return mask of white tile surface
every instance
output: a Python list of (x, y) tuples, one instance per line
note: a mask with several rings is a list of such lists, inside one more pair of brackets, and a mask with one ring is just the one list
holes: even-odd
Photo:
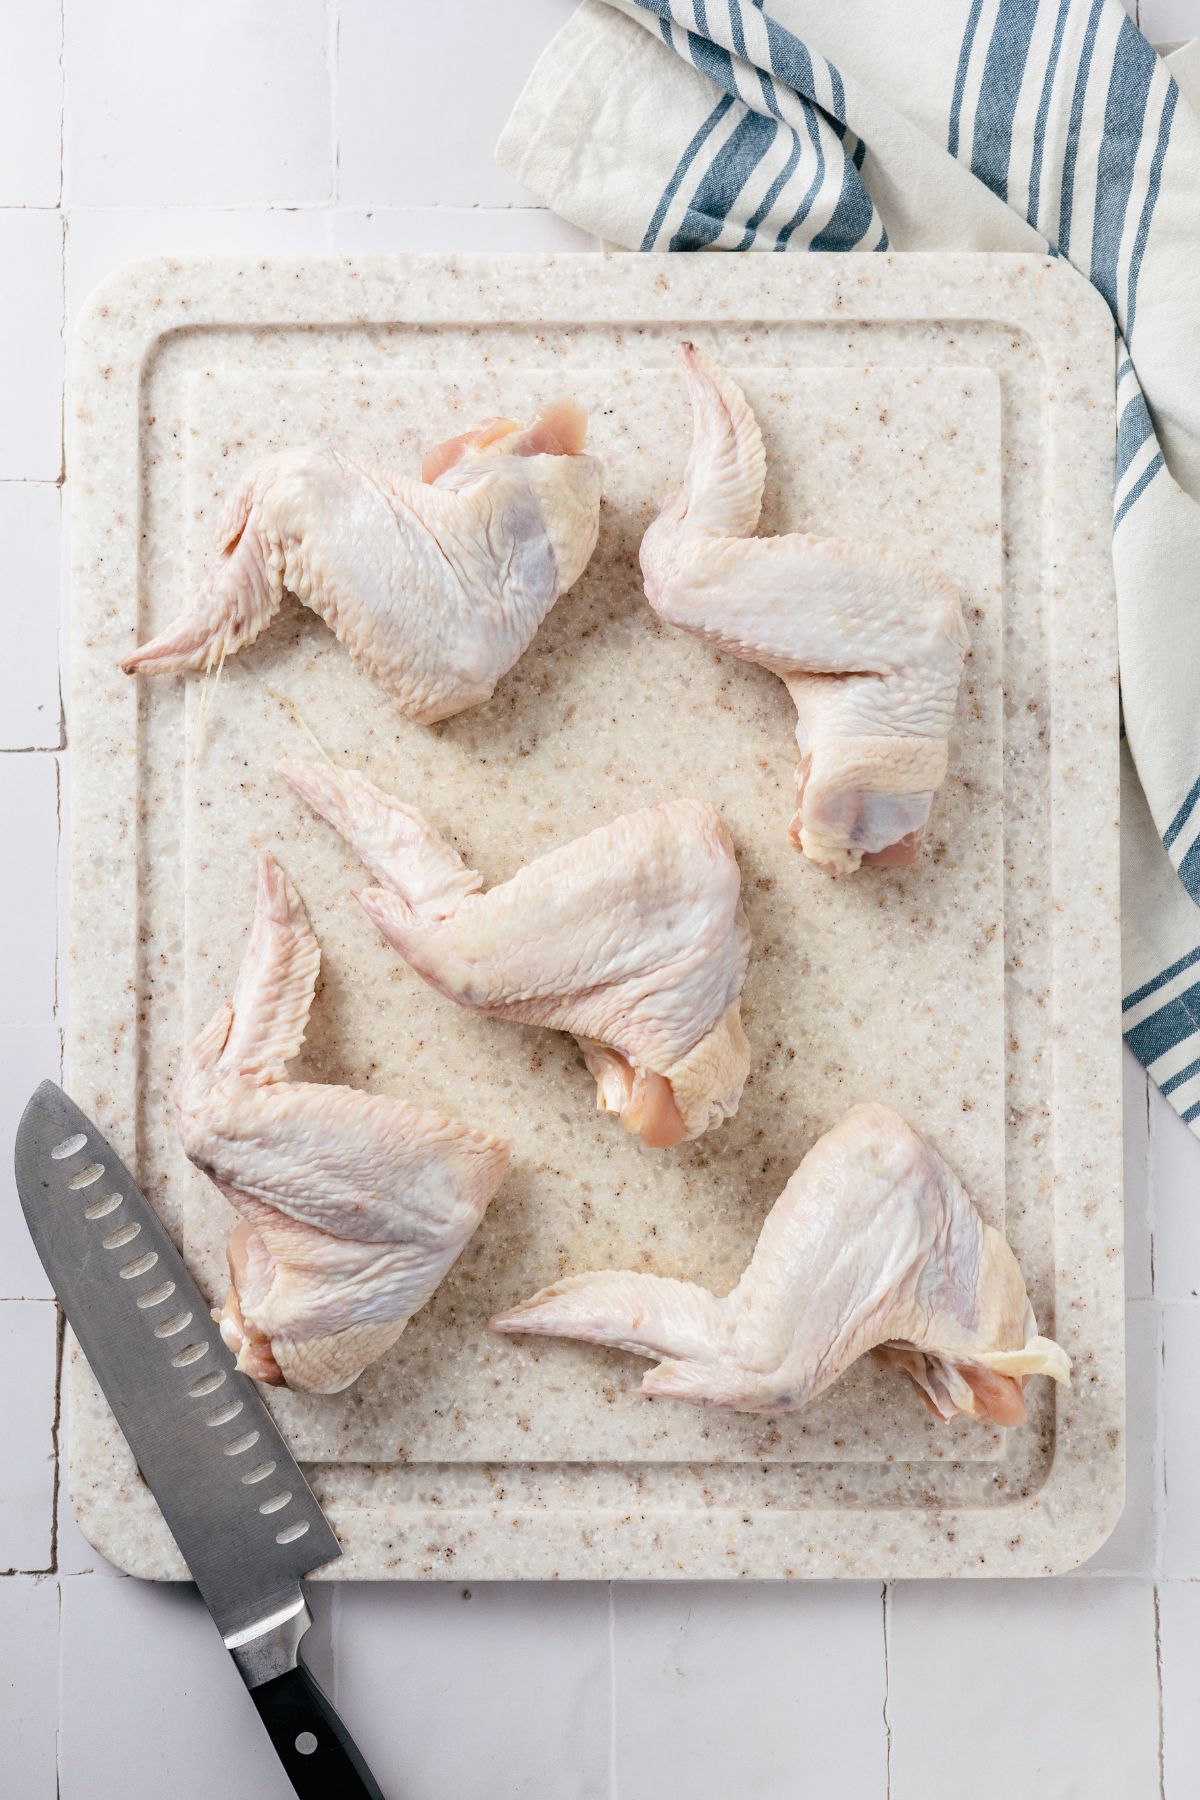
[(1088, 1572), (1151, 1575), (1157, 1570), (1161, 1546), (1163, 1503), (1163, 1437), (1161, 1409), (1162, 1366), (1161, 1309), (1155, 1301), (1136, 1300), (1127, 1302), (1126, 1347), (1127, 1435), (1126, 1505), (1122, 1517), (1110, 1538), (1085, 1566)]
[(1123, 1096), (1125, 1240), (1126, 1295), (1131, 1298), (1148, 1298), (1153, 1290), (1153, 1253), (1148, 1172), (1149, 1114), (1149, 1083), (1145, 1071), (1128, 1048), (1123, 1048), (1124, 1091)]
[(5, 272), (0, 288), (0, 480), (57, 481), (61, 472), (63, 356), (62, 331), (62, 223), (57, 211), (0, 211), (0, 269)]
[(1155, 44), (1187, 39), (1200, 34), (1200, 0), (1138, 0), (1138, 16), (1142, 32)]
[[(126, 1579), (102, 1581), (79, 1575), (62, 1579), (62, 1687), (71, 1702), (62, 1709), (59, 1800), (262, 1800), (294, 1800), (294, 1795), (229, 1655), (225, 1652), (207, 1611), (189, 1584), (154, 1585)], [(319, 1593), (315, 1604), (324, 1614), (329, 1602)], [(326, 1623), (313, 1628), (327, 1635)]]
[(482, 206), (529, 203), (530, 195), (495, 166), (492, 153), (503, 125), (540, 51), (575, 9), (576, 0), (524, 0), (520, 6), (497, 5), (494, 0), (463, 0), (441, 11), (435, 36), (416, 19), (413, 8), (377, 5), (376, 0), (341, 0), (338, 56), (339, 198), (343, 204)]
[(818, 1800), (883, 1795), (886, 1775), (882, 1590), (874, 1583), (759, 1584), (751, 1589), (715, 1584), (673, 1584), (617, 1586), (614, 1590), (616, 1792), (622, 1800), (662, 1800), (675, 1795), (695, 1800)]
[(19, 854), (6, 864), (6, 879), (0, 882), (0, 941), (4, 957), (4, 978), (0, 983), (0, 1024), (45, 1024), (53, 1017), (56, 943), (57, 768), (53, 756), (41, 753), (0, 755), (0, 844), (19, 847)]
[(73, 205), (194, 205), (262, 202), (319, 203), (331, 195), (332, 171), (328, 10), (323, 0), (209, 0), (203, 5), (149, 5), (142, 0), (65, 0), (65, 53), (67, 108), (65, 194)]
[(1163, 1584), (1159, 1596), (1163, 1690), (1162, 1699), (1164, 1800), (1192, 1800), (1197, 1788), (1197, 1772), (1200, 1768), (1200, 1707), (1197, 1703), (1197, 1692), (1200, 1685), (1200, 1584), (1170, 1581)]
[(3, 55), (0, 59), (0, 206), (55, 206), (59, 199), (61, 138), (61, 13), (57, 5), (41, 4), (5, 8)]
[(23, 1027), (0, 1027), (0, 1145), (5, 1146), (0, 1168), (0, 1299), (50, 1299), (51, 1289), (29, 1235), (17, 1197), (9, 1149), (20, 1114), (33, 1089), (42, 1079), (61, 1079), (61, 1040), (56, 1025)]
[(0, 1763), (4, 1793), (18, 1800), (56, 1800), (56, 1740), (58, 1725), (58, 1670), (59, 1590), (54, 1578), (11, 1577), (0, 1581)]
[(1153, 1589), (1149, 1582), (1070, 1578), (1044, 1582), (934, 1583), (898, 1584), (892, 1594), (889, 1623), (889, 1715), (892, 1737), (890, 1800), (1011, 1800), (1014, 1795), (1037, 1796), (1037, 1800), (1149, 1800), (1158, 1794), (1158, 1736)]
[(0, 660), (0, 749), (57, 748), (61, 741), (61, 709), (59, 691), (60, 547), (60, 490), (52, 483), (0, 482), (0, 541), (5, 547), (5, 654)]
[(1168, 1576), (1200, 1578), (1200, 1431), (1197, 1427), (1197, 1384), (1200, 1373), (1200, 1306), (1190, 1303), (1167, 1303), (1163, 1310), (1163, 1394), (1166, 1512), (1163, 1567)]
[(595, 250), (598, 240), (545, 209), (533, 207), (417, 208), (339, 208), (331, 215), (332, 247), (340, 254), (362, 253), (549, 250)]
[(51, 1567), (51, 1521), (53, 1516), (55, 1383), (57, 1310), (52, 1301), (0, 1302), (0, 1392), (4, 1397), (4, 1456), (0, 1466), (0, 1571), (39, 1571)]
[(347, 1724), (386, 1793), (417, 1800), (609, 1800), (608, 1592), (602, 1584), (348, 1585), (339, 1588), (335, 1620), (336, 1698)]
[(1163, 1298), (1196, 1298), (1200, 1293), (1200, 1146), (1190, 1129), (1161, 1095), (1152, 1087), (1148, 1168), (1154, 1236), (1154, 1282), (1156, 1294)]

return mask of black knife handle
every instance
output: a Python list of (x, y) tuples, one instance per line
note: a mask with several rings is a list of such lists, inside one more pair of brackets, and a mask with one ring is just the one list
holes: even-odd
[(302, 1662), (294, 1668), (249, 1691), (299, 1800), (359, 1800), (386, 1800), (331, 1702)]

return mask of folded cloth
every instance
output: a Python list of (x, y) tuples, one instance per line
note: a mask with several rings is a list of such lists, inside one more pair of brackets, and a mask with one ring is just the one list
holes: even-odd
[(1115, 0), (948, 0), (918, 8), (860, 0), (585, 0), (536, 66), (497, 147), (500, 164), (559, 213), (614, 245), (643, 250), (1030, 251), (1062, 255), (1103, 294), (1115, 317), (1118, 414), (1113, 530), (1124, 726), (1122, 863), (1125, 1038), (1166, 1096), (1200, 1136), (1200, 312), (1200, 58), (1191, 45), (1161, 60)]

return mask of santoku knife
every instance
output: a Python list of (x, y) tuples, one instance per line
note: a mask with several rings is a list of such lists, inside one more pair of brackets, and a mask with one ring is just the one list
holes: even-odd
[(68, 1319), (242, 1677), (300, 1800), (384, 1800), (381, 1792), (332, 1706), (300, 1659), (300, 1642), (311, 1621), (300, 1577), (340, 1556), (340, 1545), (251, 1380), (238, 1371), (204, 1300), (155, 1211), (96, 1127), (59, 1088), (47, 1080), (30, 1099), (17, 1130), (15, 1165), (19, 1195), (36, 1248)]

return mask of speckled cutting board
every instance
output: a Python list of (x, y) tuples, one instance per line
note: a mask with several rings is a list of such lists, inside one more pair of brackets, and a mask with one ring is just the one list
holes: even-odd
[[(181, 1048), (234, 981), (252, 906), (255, 850), (274, 849), (300, 888), (323, 948), (323, 978), (299, 1071), (436, 1106), (511, 1139), (513, 1167), (475, 1240), (393, 1351), (343, 1396), (270, 1396), (345, 1546), (338, 1575), (440, 1578), (1012, 1574), (1068, 1568), (1095, 1548), (1118, 1514), (1123, 1488), (1115, 626), (1109, 554), (1113, 345), (1107, 313), (1060, 263), (1013, 258), (548, 257), (135, 265), (99, 291), (79, 332), (74, 380), (71, 1089), (130, 1157), (209, 1293), (223, 1294), (227, 1206), (175, 1146), (168, 1093)], [(459, 1011), (408, 971), (349, 898), (362, 868), (273, 773), (279, 756), (315, 754), (313, 742), (431, 814), (491, 882), (624, 810), (691, 793), (717, 803), (736, 842), (754, 947), (743, 1007), (754, 1063), (738, 1116), (692, 1145), (651, 1153), (594, 1110), (594, 1085), (570, 1039)], [(1077, 1371), (1069, 1394), (1031, 1382), (1029, 1424), (1013, 1432), (932, 1421), (912, 1388), (864, 1361), (802, 1415), (750, 1419), (641, 1397), (642, 1361), (587, 1346), (490, 1337), (487, 1316), (565, 1272), (639, 1266), (728, 1287), (744, 1265), (766, 1212), (813, 1138), (869, 1097), (894, 1105), (935, 1140), (1018, 1252), (1042, 1327), (1065, 1344)], [(171, 617), (198, 582), (227, 489), (260, 454), (322, 435), (347, 451), (415, 471), (423, 447), (493, 413), (523, 416), (562, 394), (584, 403), (605, 478), (600, 548), (490, 704), (432, 729), (409, 724), (312, 614), (293, 605), (215, 681), (128, 681), (118, 655)], [(795, 718), (783, 684), (657, 623), (641, 596), (636, 546), (687, 450), (688, 415), (674, 347), (694, 335), (743, 383), (768, 442), (765, 532), (802, 528), (913, 546), (964, 585), (972, 643), (944, 784), (919, 867), (830, 881), (790, 848)], [(82, 1529), (123, 1568), (168, 1577), (182, 1566), (77, 1349), (71, 1369), (70, 1487)]]

